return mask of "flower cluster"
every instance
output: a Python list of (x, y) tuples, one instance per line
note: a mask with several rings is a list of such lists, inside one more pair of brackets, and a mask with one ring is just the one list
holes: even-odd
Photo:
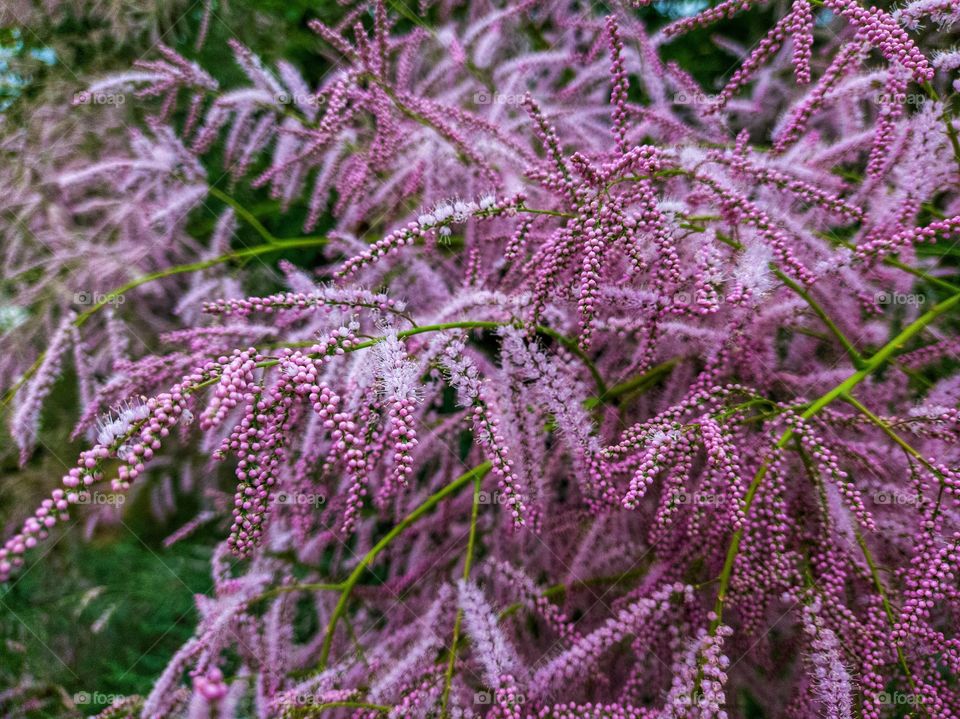
[[(197, 596), (200, 624), (146, 697), (131, 704), (144, 717), (316, 716), (530, 719), (729, 719), (750, 716), (893, 718), (902, 707), (877, 698), (894, 687), (928, 717), (960, 717), (960, 456), (956, 241), (960, 228), (960, 150), (951, 76), (960, 64), (931, 54), (919, 29), (926, 17), (948, 25), (960, 19), (950, 3), (919, 0), (891, 13), (849, 0), (793, 1), (713, 98), (686, 68), (664, 58), (681, 35), (753, 8), (751, 0), (729, 0), (656, 29), (643, 9), (620, 7), (604, 18), (568, 2), (422, 2), (418, 24), (376, 1), (343, 5), (341, 23), (309, 25), (337, 61), (314, 87), (287, 61), (271, 67), (236, 40), (229, 46), (246, 84), (227, 88), (197, 63), (165, 47), (133, 70), (97, 81), (93, 91), (135, 87), (151, 128), (130, 141), (134, 154), (62, 170), (62, 203), (131, 248), (139, 230), (158, 240), (130, 277), (104, 266), (119, 288), (172, 287), (181, 300), (143, 298), (146, 341), (133, 346), (107, 299), (79, 315), (46, 311), (44, 325), (58, 327), (34, 369), (6, 385), (21, 462), (31, 461), (53, 383), (73, 360), (82, 401), (74, 434), (90, 446), (33, 513), (24, 508), (0, 551), (0, 582), (16, 577), (29, 555), (101, 487), (119, 495), (145, 491), (156, 472), (202, 473), (197, 516), (170, 538), (179, 541), (209, 519), (223, 518), (211, 596)], [(233, 187), (261, 193), (319, 237), (276, 238), (252, 210), (209, 179), (212, 158), (223, 159)], [(184, 216), (209, 196), (228, 206), (202, 243), (189, 232)], [(230, 249), (239, 225), (261, 236), (263, 244)], [(922, 108), (900, 101), (906, 89), (924, 93)], [(270, 267), (267, 275), (248, 268), (254, 257)]]

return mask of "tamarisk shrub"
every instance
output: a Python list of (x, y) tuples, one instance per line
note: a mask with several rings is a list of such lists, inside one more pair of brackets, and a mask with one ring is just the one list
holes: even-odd
[[(8, 580), (90, 491), (135, 492), (165, 455), (222, 467), (233, 489), (206, 499), (203, 517), (230, 517), (213, 563), (214, 595), (197, 598), (202, 621), (146, 697), (121, 709), (144, 716), (439, 716), (663, 718), (899, 716), (904, 698), (915, 716), (960, 716), (959, 470), (956, 318), (960, 285), (936, 255), (960, 230), (960, 148), (953, 112), (955, 62), (941, 54), (942, 34), (960, 20), (956, 3), (921, 0), (892, 12), (847, 1), (777, 3), (778, 21), (715, 96), (665, 55), (669, 42), (751, 6), (730, 0), (655, 30), (625, 6), (604, 17), (563, 2), (441, 3), (424, 14), (441, 24), (398, 22), (382, 1), (349, 9), (338, 26), (310, 25), (335, 62), (316, 88), (286, 61), (269, 67), (239, 42), (228, 47), (248, 81), (231, 89), (167, 47), (129, 72), (96, 81), (97, 91), (133, 86), (149, 106), (155, 135), (182, 154), (183, 205), (206, 192), (205, 155), (217, 146), (233, 182), (261, 188), (285, 208), (305, 204), (305, 233), (330, 215), (323, 268), (283, 267), (285, 289), (249, 298), (199, 284), (189, 299), (202, 312), (163, 338), (169, 350), (131, 358), (93, 386), (76, 429), (99, 428), (74, 468), (0, 549), (0, 578)], [(18, 400), (15, 431), (27, 435), (58, 361), (50, 358)], [(306, 606), (319, 629), (305, 636), (294, 631), (293, 614)], [(135, 185), (117, 188), (117, 202), (138, 202)], [(258, 221), (241, 205), (223, 223)], [(56, 357), (69, 334), (57, 333), (48, 351)]]
[[(49, 122), (54, 129), (36, 139), (14, 135), (8, 139), (9, 162), (5, 163), (0, 180), (3, 188), (4, 275), (0, 285), (0, 389), (4, 408), (12, 408), (9, 427), (24, 464), (35, 449), (40, 410), (52, 384), (67, 363), (72, 364), (82, 402), (91, 402), (102, 377), (126, 374), (127, 364), (157, 333), (177, 329), (181, 321), (197, 317), (197, 304), (210, 291), (242, 297), (240, 285), (219, 271), (232, 254), (228, 248), (237, 225), (232, 211), (223, 214), (204, 248), (185, 230), (190, 210), (203, 204), (208, 193), (207, 172), (168, 127), (125, 130), (126, 138), (114, 138), (116, 120), (105, 121), (101, 129), (108, 137), (96, 161), (80, 162), (62, 151), (68, 140), (83, 142), (82, 132), (62, 128), (63, 119), (46, 109), (39, 124)], [(157, 273), (172, 278), (167, 289), (143, 280)], [(37, 144), (53, 144), (49, 157), (35, 157)], [(67, 135), (48, 138), (46, 134), (59, 131)], [(78, 108), (78, 112), (91, 113), (92, 108)], [(188, 276), (186, 268), (199, 270)]]

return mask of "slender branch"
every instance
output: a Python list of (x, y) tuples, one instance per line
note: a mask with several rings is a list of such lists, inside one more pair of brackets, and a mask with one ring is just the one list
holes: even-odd
[(320, 704), (315, 706), (305, 707), (299, 712), (296, 708), (290, 716), (299, 716), (304, 718), (318, 716), (323, 712), (329, 709), (340, 708), (366, 709), (388, 715), (393, 708), (389, 706), (359, 701), (335, 701)]
[[(890, 266), (913, 275), (917, 278), (951, 292), (956, 292), (960, 291), (960, 286), (927, 273), (920, 269), (911, 266), (901, 261), (894, 256), (885, 256), (882, 261), (886, 265)], [(829, 241), (851, 250), (855, 250), (857, 245), (819, 231), (817, 235)]]
[(209, 193), (229, 206), (243, 219), (261, 235), (267, 243), (273, 244), (279, 241), (255, 216), (235, 199), (215, 186), (209, 186)]
[(670, 373), (677, 364), (681, 361), (681, 357), (673, 357), (653, 367), (641, 374), (618, 384), (601, 393), (598, 397), (588, 398), (587, 403), (589, 409), (602, 402), (617, 399), (634, 391), (645, 388), (663, 376)]
[[(851, 342), (827, 314), (824, 310), (803, 287), (773, 263), (770, 263), (771, 272), (790, 289), (800, 296), (821, 320), (830, 332), (836, 337), (850, 357), (855, 368), (860, 369), (864, 366), (863, 358)], [(733, 239), (718, 232), (716, 237), (734, 249), (743, 250), (743, 244)]]
[[(455, 619), (447, 668), (445, 673), (443, 690), (441, 698), (440, 716), (445, 718), (448, 714), (447, 710), (458, 648), (461, 627), (463, 619), (463, 610), (458, 607)], [(477, 475), (475, 479), (473, 497), (469, 535), (462, 576), (464, 580), (468, 580), (474, 555), (477, 525), (479, 510), (482, 475)]]
[(922, 270), (913, 267), (893, 257), (884, 257), (883, 263), (889, 266), (896, 268), (911, 274), (926, 282), (952, 292), (960, 291), (960, 286), (927, 273)]
[[(492, 330), (517, 324), (515, 321), (498, 321), (465, 320), (419, 326), (397, 332), (396, 336), (401, 339), (425, 333), (436, 332), (452, 329), (485, 329)], [(553, 329), (540, 325), (536, 325), (532, 328), (538, 333), (556, 340), (582, 360), (596, 383), (598, 392), (602, 395), (606, 393), (606, 385), (598, 370), (588, 355), (571, 339)], [(387, 336), (378, 336), (344, 349), (349, 352), (371, 347), (386, 340)], [(314, 345), (314, 341), (300, 341), (277, 346), (287, 348), (308, 347)], [(261, 368), (275, 366), (280, 360), (268, 359), (256, 364)], [(218, 381), (215, 379), (196, 385), (197, 389)]]
[[(321, 246), (327, 243), (326, 237), (307, 237), (291, 240), (275, 240), (271, 243), (229, 252), (214, 258), (174, 266), (135, 278), (105, 294), (98, 302), (77, 316), (73, 323), (75, 327), (80, 328), (92, 317), (118, 297), (138, 287), (157, 280), (172, 276), (194, 272), (236, 260), (243, 260), (262, 255), (287, 249)], [(18, 381), (6, 392), (0, 405), (0, 409), (6, 407), (20, 389), (35, 373), (43, 362), (46, 353), (42, 351), (33, 364), (26, 370)]]
[(937, 476), (942, 486), (945, 482), (941, 472), (935, 467), (917, 450), (907, 442), (886, 422), (875, 414), (850, 394), (844, 394), (841, 398), (855, 408), (882, 431), (908, 454)]
[(126, 292), (153, 281), (171, 276), (198, 271), (235, 260), (243, 260), (282, 250), (326, 245), (327, 241), (326, 237), (314, 237), (289, 240), (276, 240), (271, 244), (260, 245), (226, 253), (214, 258), (175, 266), (136, 278), (108, 293), (102, 300), (78, 316), (75, 325), (81, 327), (86, 321), (114, 298)]
[[(960, 142), (957, 131), (952, 122), (952, 114), (948, 104), (945, 101), (943, 113), (941, 116), (945, 126), (946, 132), (952, 148), (954, 159), (960, 169)], [(936, 90), (930, 82), (926, 81), (920, 85), (930, 98), (935, 101), (942, 100)]]
[(304, 583), (298, 584), (282, 585), (266, 591), (253, 599), (250, 603), (254, 603), (278, 596), (282, 594), (300, 591), (342, 591), (344, 585), (333, 583)]
[(854, 407), (878, 427), (892, 440), (905, 451), (907, 455), (913, 458), (930, 471), (938, 479), (939, 489), (933, 512), (934, 517), (940, 514), (944, 492), (948, 489), (947, 479), (940, 470), (932, 464), (917, 450), (907, 442), (886, 422), (875, 414), (849, 394), (844, 394), (843, 399)]
[(850, 358), (854, 367), (860, 370), (864, 365), (864, 360), (853, 344), (827, 314), (824, 310), (802, 286), (780, 270), (775, 268), (774, 274), (788, 287), (801, 297), (821, 320), (827, 328), (842, 345)]
[[(896, 618), (893, 609), (879, 575), (878, 568), (868, 547), (860, 531), (855, 528), (854, 533), (862, 554), (868, 566), (872, 581), (880, 596), (891, 629), (895, 628)], [(808, 476), (815, 485), (819, 491), (822, 508), (825, 515), (829, 515), (826, 496), (823, 483), (814, 468), (813, 462), (798, 438), (794, 438), (795, 446)], [(896, 649), (899, 663), (904, 672), (912, 691), (917, 691), (913, 675), (901, 646), (897, 643)]]
[[(550, 586), (543, 590), (541, 596), (548, 599), (565, 594), (572, 589), (585, 588), (596, 586), (611, 585), (605, 593), (611, 592), (620, 584), (646, 575), (649, 567), (636, 567), (630, 570), (614, 575), (603, 576), (575, 581), (569, 585), (561, 583)], [(523, 606), (523, 602), (515, 602), (502, 609), (497, 617), (501, 621), (520, 610)]]
[[(902, 346), (938, 317), (960, 303), (960, 292), (935, 305), (905, 328), (892, 340), (865, 361), (865, 366), (813, 402), (800, 416), (805, 420), (810, 419), (837, 398), (847, 394), (870, 374), (881, 366)], [(744, 533), (745, 524), (733, 533), (720, 576), (720, 584), (714, 609), (715, 617), (710, 626), (711, 634), (715, 634), (722, 620), (722, 613), (729, 588), (733, 569)], [(760, 486), (769, 470), (772, 459), (772, 454), (761, 465), (750, 484), (744, 499), (744, 515), (748, 514)], [(782, 450), (794, 436), (794, 429), (788, 428), (774, 445), (776, 451)]]
[(365, 554), (348, 578), (342, 584), (343, 590), (328, 623), (323, 641), (318, 669), (323, 670), (327, 665), (337, 622), (344, 613), (352, 590), (366, 569), (389, 544), (409, 527), (443, 500), (459, 491), (462, 487), (478, 478), (482, 478), (491, 470), (492, 464), (487, 461), (468, 471), (429, 497), (391, 530)]
[(572, 219), (577, 217), (574, 214), (551, 210), (531, 208), (522, 205), (516, 208), (518, 212), (523, 212), (533, 214), (552, 216)]
[[(872, 581), (879, 594), (890, 629), (896, 629), (896, 619), (893, 608), (879, 574), (878, 568), (861, 533), (855, 529), (855, 536), (868, 567)], [(897, 641), (896, 650), (899, 663), (904, 672), (911, 690), (916, 694), (916, 684), (901, 644)]]
[(560, 333), (548, 327), (537, 325), (535, 328), (538, 333), (548, 336), (554, 339), (576, 356), (584, 363), (594, 380), (598, 392), (601, 397), (605, 396), (608, 392), (606, 384), (600, 373), (590, 357), (585, 353), (576, 340), (571, 339)]

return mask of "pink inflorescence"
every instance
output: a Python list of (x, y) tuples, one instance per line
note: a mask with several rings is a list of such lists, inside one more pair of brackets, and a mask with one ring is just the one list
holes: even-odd
[[(148, 124), (93, 160), (58, 157), (38, 194), (5, 165), (0, 224), (12, 237), (0, 311), (4, 402), (20, 462), (39, 474), (57, 428), (52, 408), (64, 383), (76, 383), (78, 461), (29, 508), (16, 507), (0, 552), (0, 582), (14, 580), (77, 517), (117, 518), (145, 497), (171, 543), (216, 540), (210, 593), (197, 596), (197, 627), (145, 698), (124, 700), (122, 711), (150, 719), (334, 716), (362, 719), (743, 719), (748, 716), (888, 719), (895, 716), (960, 717), (960, 398), (956, 242), (960, 229), (955, 55), (942, 39), (960, 20), (955, 1), (917, 0), (890, 13), (849, 0), (795, 1), (761, 10), (750, 0), (726, 0), (690, 16), (649, 23), (670, 3), (617, 4), (608, 16), (573, 2), (421, 2), (416, 17), (377, 0), (337, 3), (335, 24), (309, 20), (324, 65), (304, 75), (291, 61), (268, 62), (232, 39), (230, 83), (169, 48), (91, 86), (92, 94), (134, 90)], [(728, 74), (701, 84), (704, 67), (684, 67), (675, 44), (696, 40), (742, 59)], [(25, 250), (11, 216), (52, 248)], [(227, 208), (212, 222), (186, 221), (208, 201)], [(306, 234), (277, 236), (296, 217)], [(754, 21), (771, 13), (770, 28), (754, 34)], [(49, 195), (49, 213), (31, 209)]]

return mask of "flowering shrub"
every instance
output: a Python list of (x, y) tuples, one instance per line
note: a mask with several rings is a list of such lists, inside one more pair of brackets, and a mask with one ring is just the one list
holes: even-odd
[[(147, 695), (118, 701), (105, 715), (154, 717), (450, 716), (643, 718), (781, 716), (871, 717), (960, 715), (960, 592), (960, 472), (956, 322), (960, 285), (930, 252), (960, 235), (960, 147), (952, 106), (960, 63), (941, 37), (960, 21), (957, 3), (920, 0), (892, 12), (846, 0), (794, 0), (715, 95), (666, 55), (675, 38), (750, 8), (751, 3), (729, 0), (654, 30), (629, 6), (603, 17), (562, 2), (442, 4), (423, 16), (393, 15), (382, 1), (348, 10), (338, 25), (311, 24), (334, 63), (316, 87), (285, 61), (270, 68), (238, 41), (229, 46), (247, 84), (228, 88), (198, 64), (161, 45), (154, 58), (95, 82), (86, 92), (140, 97), (149, 115), (127, 158), (64, 170), (59, 185), (95, 222), (118, 228), (127, 253), (158, 232), (148, 267), (79, 316), (65, 315), (34, 368), (9, 387), (10, 429), (27, 463), (51, 384), (69, 359), (84, 391), (75, 434), (89, 439), (76, 464), (0, 549), (0, 579), (11, 581), (56, 528), (78, 511), (122, 512), (122, 502), (92, 502), (97, 493), (120, 497), (149, 485), (156, 464), (199, 475), (203, 509), (171, 542), (220, 517), (224, 540), (213, 556), (213, 596), (197, 596), (200, 624)], [(124, 330), (108, 321), (89, 334), (85, 319), (105, 316), (112, 296), (176, 276), (183, 298), (144, 309), (144, 332), (161, 332), (157, 351), (122, 352)], [(327, 260), (312, 268), (281, 261), (284, 289), (254, 295), (222, 265), (291, 248), (318, 246)], [(267, 192), (285, 211), (304, 203), (303, 238), (277, 238), (216, 179)], [(185, 230), (185, 216), (211, 194), (228, 207), (202, 248)], [(252, 226), (264, 244), (230, 251), (237, 224)]]

